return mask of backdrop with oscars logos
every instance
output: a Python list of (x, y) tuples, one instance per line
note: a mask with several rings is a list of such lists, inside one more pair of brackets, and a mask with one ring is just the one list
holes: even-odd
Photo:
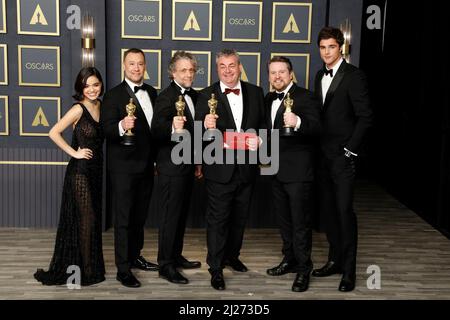
[[(217, 81), (214, 54), (223, 48), (234, 48), (239, 52), (243, 67), (242, 80), (262, 86), (268, 93), (266, 62), (275, 55), (283, 55), (290, 58), (294, 66), (294, 78), (298, 85), (311, 89), (315, 73), (322, 66), (316, 43), (317, 32), (328, 23), (337, 26), (347, 18), (352, 22), (352, 63), (359, 64), (359, 33), (362, 17), (362, 4), (357, 0), (336, 1), (324, 0), (300, 1), (156, 0), (107, 0), (103, 1), (35, 0), (0, 0), (0, 227), (55, 227), (58, 221), (62, 184), (68, 157), (49, 140), (48, 131), (72, 105), (73, 82), (81, 66), (80, 23), (85, 12), (93, 15), (95, 23), (95, 65), (102, 73), (106, 87), (111, 88), (123, 80), (122, 60), (124, 51), (132, 46), (144, 49), (147, 65), (144, 81), (161, 90), (168, 85), (167, 66), (170, 58), (176, 50), (185, 50), (194, 53), (199, 63), (194, 88), (201, 89)], [(249, 227), (268, 227), (277, 225), (270, 209), (269, 178), (261, 177), (257, 183), (255, 196), (252, 200)], [(204, 185), (200, 180), (196, 185), (187, 225), (193, 227), (204, 227)], [(150, 208), (148, 226), (158, 226), (157, 197), (156, 193)], [(104, 227), (110, 226), (109, 201), (104, 199)], [(72, 134), (68, 129), (65, 137), (69, 142)]]

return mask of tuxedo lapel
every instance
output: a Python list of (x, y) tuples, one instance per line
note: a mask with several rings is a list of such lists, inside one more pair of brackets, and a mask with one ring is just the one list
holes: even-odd
[(245, 83), (241, 81), (242, 94), (243, 106), (242, 124), (241, 125), (242, 129), (245, 129), (248, 117), (249, 108), (250, 100), (249, 93), (247, 87)]
[(323, 106), (324, 103), (323, 96), (321, 81), (323, 77), (324, 73), (322, 69), (318, 72), (316, 79), (315, 88), (315, 90), (318, 94), (318, 98), (319, 96), (321, 106)]
[[(287, 95), (285, 95), (282, 100), (280, 105), (277, 111), (274, 123), (274, 128), (281, 128), (284, 126), (283, 113), (285, 112), (284, 101), (285, 100)], [(290, 95), (291, 99), (293, 99), (292, 96), (296, 88), (296, 84), (294, 82), (293, 84), (289, 90), (288, 92)], [(295, 107), (295, 102), (294, 100), (294, 106), (292, 107)]]
[[(227, 98), (225, 94), (223, 93), (222, 92), (220, 86), (220, 82), (217, 82), (216, 85), (215, 92), (216, 90), (216, 95), (219, 99), (219, 100), (224, 107), (228, 115), (229, 120), (229, 124), (231, 124), (235, 131), (236, 129), (237, 131), (233, 116), (232, 111)], [(229, 127), (228, 122), (226, 125), (227, 129)]]
[(345, 59), (341, 64), (333, 79), (327, 92), (324, 104), (324, 109), (328, 106), (334, 95), (335, 90), (337, 89), (343, 78), (345, 74), (346, 63)]
[[(184, 95), (182, 95), (181, 90), (181, 88), (173, 81), (172, 80), (171, 85), (172, 87), (176, 96), (176, 98), (177, 102), (180, 95), (181, 95), (185, 104), (185, 106), (184, 113), (187, 119), (188, 123), (193, 123), (194, 119), (194, 118), (187, 103)], [(195, 99), (191, 97), (194, 107), (195, 107)]]
[(152, 105), (152, 109), (154, 109), (155, 104), (156, 100), (156, 95), (153, 95), (151, 91), (150, 90), (150, 85), (149, 85), (145, 83), (142, 85), (144, 85), (146, 90), (148, 94)]
[[(139, 102), (139, 101), (133, 91), (125, 81), (124, 80), (123, 84), (128, 94), (132, 99), (133, 97), (133, 102), (136, 106), (137, 107), (136, 109), (137, 113), (138, 111), (139, 117), (145, 117), (142, 119), (146, 119), (142, 107)], [(153, 105), (153, 102), (152, 103)]]
[(272, 122), (272, 104), (275, 98), (275, 91), (268, 93), (265, 98), (266, 112), (266, 120), (267, 128), (273, 129)]
[(284, 112), (284, 104), (283, 106), (284, 97), (277, 111), (274, 122), (274, 128), (281, 128), (282, 126), (282, 116)]

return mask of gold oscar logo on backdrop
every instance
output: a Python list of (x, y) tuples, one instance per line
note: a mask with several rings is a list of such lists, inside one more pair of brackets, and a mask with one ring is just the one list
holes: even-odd
[(39, 4), (38, 4), (33, 14), (29, 24), (32, 25), (40, 24), (41, 25), (48, 25), (48, 23), (42, 10)]
[(247, 74), (243, 65), (242, 65), (241, 80), (247, 82), (249, 81), (248, 78)]
[(291, 13), (289, 18), (282, 32), (283, 33), (287, 33), (291, 32), (296, 33), (300, 33), (300, 31), (295, 19), (293, 13)]
[(45, 127), (49, 127), (49, 124), (47, 119), (43, 111), (42, 107), (39, 107), (39, 108), (32, 123), (32, 126), (35, 127), (41, 125)]
[(149, 80), (150, 79), (149, 75), (147, 71), (145, 71), (144, 76), (144, 80)]
[(196, 17), (193, 11), (193, 9), (190, 13), (183, 29), (183, 31), (188, 31), (192, 29), (196, 31), (200, 31), (201, 30)]

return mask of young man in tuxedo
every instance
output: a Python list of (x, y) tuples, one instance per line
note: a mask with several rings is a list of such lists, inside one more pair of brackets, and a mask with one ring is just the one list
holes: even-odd
[[(176, 268), (192, 269), (201, 267), (201, 263), (197, 261), (188, 261), (182, 254), (184, 233), (193, 185), (195, 168), (192, 148), (189, 156), (190, 163), (175, 164), (171, 158), (172, 150), (178, 143), (171, 140), (177, 130), (184, 129), (191, 136), (191, 145), (193, 145), (194, 129), (195, 105), (197, 101), (197, 91), (191, 87), (197, 70), (197, 61), (193, 55), (184, 51), (177, 51), (171, 59), (168, 68), (169, 76), (172, 80), (168, 87), (161, 91), (156, 100), (151, 132), (158, 145), (158, 153), (156, 159), (158, 178), (157, 186), (159, 191), (159, 211), (161, 215), (159, 230), (159, 240), (158, 263), (160, 276), (173, 283), (187, 284), (188, 280)], [(184, 117), (177, 115), (177, 110), (175, 106), (181, 95), (184, 103)], [(200, 177), (200, 169), (195, 174)]]
[(357, 222), (353, 207), (353, 192), (355, 173), (355, 161), (358, 156), (362, 142), (372, 122), (373, 115), (371, 110), (366, 77), (364, 73), (356, 67), (346, 62), (342, 57), (341, 50), (344, 40), (342, 32), (338, 28), (325, 27), (319, 32), (318, 43), (321, 58), (324, 63), (323, 69), (318, 71), (315, 80), (315, 92), (322, 105), (322, 124), (323, 128), (320, 145), (320, 160), (318, 174), (319, 198), (320, 213), (324, 218), (329, 246), (328, 262), (321, 268), (314, 270), (312, 276), (323, 277), (343, 273), (338, 289), (344, 292), (354, 290), (356, 278)]
[[(274, 210), (279, 222), (280, 231), (283, 242), (282, 252), (284, 257), (279, 265), (267, 270), (268, 275), (279, 276), (291, 272), (297, 272), (291, 291), (302, 292), (307, 290), (313, 265), (311, 259), (312, 235), (312, 214), (311, 210), (312, 184), (314, 176), (313, 159), (314, 147), (320, 131), (320, 106), (312, 92), (298, 86), (292, 81), (293, 77), (292, 64), (288, 58), (281, 56), (275, 56), (268, 63), (269, 81), (274, 91), (267, 94), (265, 100), (267, 122), (268, 128), (280, 130), (282, 135), (283, 127), (287, 126), (293, 129), (293, 136), (279, 136), (279, 171), (273, 176), (272, 185), (272, 190)], [(286, 112), (283, 104), (288, 94), (293, 101), (292, 112)]]
[[(101, 112), (101, 121), (106, 138), (107, 150), (107, 166), (111, 183), (112, 199), (112, 209), (115, 216), (114, 227), (115, 261), (117, 268), (117, 280), (127, 287), (139, 287), (140, 283), (131, 272), (131, 268), (138, 268), (142, 270), (158, 271), (158, 265), (147, 261), (141, 256), (144, 240), (144, 225), (147, 217), (153, 185), (155, 147), (150, 130), (153, 113), (153, 108), (157, 94), (156, 90), (143, 82), (146, 68), (144, 51), (132, 47), (124, 53), (123, 65), (125, 78), (123, 82), (110, 90), (105, 94)], [(125, 132), (131, 128), (135, 138), (134, 145), (123, 145), (122, 140)], [(126, 107), (131, 97), (136, 107), (135, 116), (128, 116)]]
[[(250, 199), (258, 170), (257, 164), (237, 164), (237, 150), (224, 149), (223, 163), (203, 164), (202, 170), (204, 174), (208, 198), (208, 203), (206, 212), (207, 230), (207, 246), (208, 250), (207, 261), (211, 275), (211, 286), (218, 290), (225, 290), (225, 283), (222, 270), (225, 264), (239, 272), (246, 272), (247, 268), (239, 259), (243, 238), (245, 226), (249, 212)], [(217, 129), (223, 133), (228, 129), (238, 131), (252, 129), (257, 130), (265, 127), (264, 104), (263, 92), (261, 88), (240, 80), (242, 69), (239, 56), (235, 50), (225, 49), (216, 55), (216, 64), (219, 81), (201, 91), (197, 104), (196, 119), (202, 121), (206, 129)], [(208, 101), (213, 93), (218, 102), (215, 116), (209, 113)], [(245, 151), (246, 155), (257, 150), (259, 143), (257, 136), (249, 139), (248, 147), (250, 150)], [(227, 163), (227, 153), (234, 159), (234, 163)]]

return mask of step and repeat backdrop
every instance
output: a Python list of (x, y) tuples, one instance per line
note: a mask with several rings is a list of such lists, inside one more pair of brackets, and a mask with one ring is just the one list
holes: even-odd
[[(274, 55), (288, 56), (293, 63), (295, 80), (299, 86), (310, 88), (315, 74), (321, 65), (316, 39), (319, 30), (328, 23), (337, 26), (346, 19), (350, 19), (354, 31), (352, 35), (352, 63), (359, 63), (359, 33), (363, 5), (357, 0), (272, 1), (182, 0), (115, 0), (93, 1), (39, 0), (0, 0), (0, 226), (19, 227), (55, 227), (58, 221), (61, 189), (68, 157), (48, 139), (48, 131), (72, 105), (73, 81), (81, 65), (80, 20), (86, 12), (94, 17), (96, 46), (95, 51), (95, 64), (101, 71), (108, 89), (123, 81), (122, 61), (124, 51), (134, 46), (143, 49), (146, 55), (147, 69), (144, 81), (160, 90), (169, 84), (167, 69), (168, 61), (176, 50), (186, 50), (196, 55), (199, 65), (194, 86), (201, 89), (217, 81), (215, 53), (223, 48), (234, 48), (239, 52), (243, 67), (242, 80), (259, 85), (268, 93), (266, 62)], [(262, 176), (257, 185), (249, 225), (255, 227), (275, 226), (275, 218), (270, 212), (269, 178)], [(195, 187), (188, 226), (201, 228), (204, 223), (204, 185), (199, 181)], [(157, 194), (155, 194), (149, 214), (149, 226), (157, 226)], [(110, 226), (110, 215), (106, 198), (104, 226)], [(69, 141), (72, 133), (66, 132), (65, 137)]]

